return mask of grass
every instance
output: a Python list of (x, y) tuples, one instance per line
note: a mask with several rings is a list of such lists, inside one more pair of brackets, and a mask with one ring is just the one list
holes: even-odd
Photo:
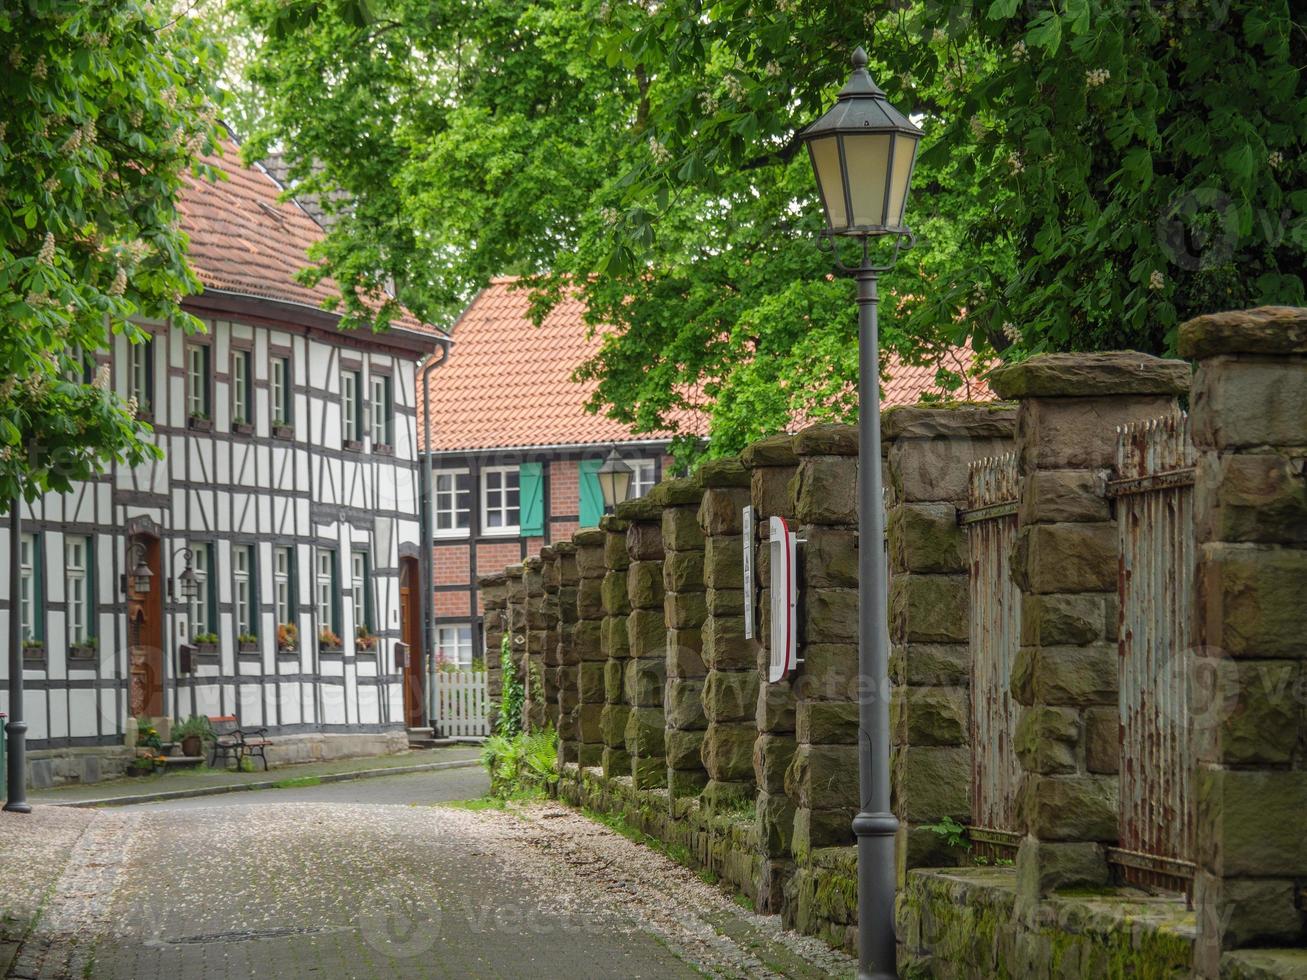
[(435, 806), (475, 812), (506, 809), (507, 801), (501, 797), (487, 796), (473, 799), (456, 801), (447, 801), (435, 804)]
[(279, 789), (286, 789), (317, 786), (322, 782), (319, 776), (312, 775), (292, 777), (274, 782), (272, 788)]

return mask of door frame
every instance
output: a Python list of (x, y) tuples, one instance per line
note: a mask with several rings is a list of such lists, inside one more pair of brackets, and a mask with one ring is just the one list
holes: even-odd
[(421, 579), (418, 558), (411, 556), (400, 557), (399, 587), (401, 622), (401, 639), (407, 646), (408, 652), (403, 669), (403, 699), (405, 724), (407, 728), (419, 728), (427, 726), (424, 671), (425, 655), (421, 641)]

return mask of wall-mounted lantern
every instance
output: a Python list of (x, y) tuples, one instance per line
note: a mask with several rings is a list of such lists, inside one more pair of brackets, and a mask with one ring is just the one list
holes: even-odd
[(126, 564), (132, 566), (131, 572), (123, 576), (123, 592), (143, 595), (150, 594), (154, 574), (146, 561), (146, 548), (144, 544), (137, 543), (128, 548)]
[(606, 511), (611, 512), (618, 503), (627, 499), (634, 471), (620, 456), (614, 447), (597, 472)]

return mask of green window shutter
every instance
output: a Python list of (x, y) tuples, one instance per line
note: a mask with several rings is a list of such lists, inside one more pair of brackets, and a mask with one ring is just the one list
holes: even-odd
[(579, 464), (579, 491), (580, 495), (579, 522), (581, 527), (594, 527), (598, 525), (605, 509), (602, 490), (597, 473), (602, 465), (602, 459), (582, 459)]
[(524, 537), (538, 537), (544, 535), (543, 482), (543, 465), (537, 462), (519, 464), (520, 511), (520, 534)]

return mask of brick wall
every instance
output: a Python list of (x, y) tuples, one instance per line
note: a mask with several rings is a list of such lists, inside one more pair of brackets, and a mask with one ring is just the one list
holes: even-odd
[(579, 472), (577, 459), (553, 460), (548, 466), (550, 509), (550, 516), (576, 516), (579, 512)]

